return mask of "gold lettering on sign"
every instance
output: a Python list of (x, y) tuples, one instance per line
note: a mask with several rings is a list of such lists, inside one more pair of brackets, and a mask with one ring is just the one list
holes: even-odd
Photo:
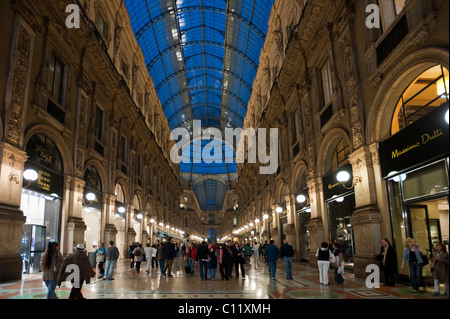
[(409, 145), (405, 148), (401, 150), (395, 149), (392, 153), (392, 159), (397, 158), (404, 154), (429, 142), (443, 135), (442, 129), (436, 129), (432, 134), (426, 133), (422, 135), (419, 141), (412, 145)]
[(41, 170), (39, 170), (39, 175), (38, 184), (39, 188), (44, 189), (42, 190), (50, 191), (51, 176), (52, 175), (48, 173)]
[(334, 184), (329, 184), (328, 187), (328, 189), (331, 189), (339, 185), (340, 183), (339, 182)]

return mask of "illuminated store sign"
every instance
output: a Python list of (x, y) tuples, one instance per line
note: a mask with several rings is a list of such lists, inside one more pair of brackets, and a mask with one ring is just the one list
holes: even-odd
[(447, 157), (449, 153), (449, 125), (445, 119), (445, 115), (448, 111), (448, 103), (446, 103), (432, 111), (383, 142), (379, 146), (379, 154), (383, 177), (385, 178), (392, 172), (400, 172), (428, 162), (442, 158)]

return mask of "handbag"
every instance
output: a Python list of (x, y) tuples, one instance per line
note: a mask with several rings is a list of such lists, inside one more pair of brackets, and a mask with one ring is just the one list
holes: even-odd
[(425, 255), (427, 254), (424, 254), (420, 253), (421, 257), (423, 261), (422, 265), (425, 266), (429, 264), (429, 260), (427, 256)]
[(329, 261), (330, 259), (330, 263), (336, 263), (336, 261), (335, 257), (333, 253), (332, 254), (330, 250), (331, 257), (330, 255)]
[(105, 261), (105, 255), (99, 251), (96, 258), (97, 263), (100, 263)]

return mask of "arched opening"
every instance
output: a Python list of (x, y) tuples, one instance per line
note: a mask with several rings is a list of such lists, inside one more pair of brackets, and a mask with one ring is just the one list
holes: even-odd
[[(26, 219), (26, 221), (22, 228), (21, 252), (23, 273), (31, 273), (40, 271), (40, 259), (49, 241), (50, 242), (60, 242), (61, 226), (61, 210), (64, 191), (63, 180), (64, 171), (62, 158), (59, 149), (53, 141), (47, 136), (43, 134), (35, 134), (29, 140), (26, 146), (26, 152), (29, 157), (24, 166), (24, 185), (22, 189), (21, 204), (21, 209)], [(34, 181), (26, 180), (28, 172), (33, 172), (36, 178)]]
[[(352, 166), (349, 162), (348, 157), (351, 151), (350, 145), (348, 137), (340, 135), (334, 139), (326, 153), (326, 158), (329, 158), (324, 167), (325, 171), (330, 172), (323, 177), (323, 189), (327, 210), (327, 218), (329, 238), (330, 241), (337, 240), (341, 245), (344, 260), (344, 264), (348, 269), (354, 266), (353, 261), (353, 257), (355, 253), (355, 245), (353, 233), (353, 227), (350, 221), (353, 212), (356, 206), (354, 188), (350, 188), (353, 179)], [(337, 174), (343, 171), (347, 172), (350, 176), (349, 181), (345, 183), (345, 186), (337, 180)]]
[(86, 168), (84, 176), (85, 185), (83, 195), (83, 204), (82, 215), (86, 228), (85, 234), (86, 248), (88, 252), (96, 251), (101, 235), (101, 219), (103, 206), (102, 205), (102, 184), (100, 176), (97, 170), (93, 165)]
[(123, 187), (120, 183), (116, 183), (114, 195), (116, 196), (114, 215), (114, 224), (117, 229), (117, 233), (116, 238), (119, 250), (122, 252), (126, 241), (125, 238), (125, 232), (126, 214), (127, 210), (125, 200), (125, 195)]
[(399, 99), (392, 118), (391, 129), (391, 135), (393, 135), (432, 111), (446, 102), (448, 102), (449, 96), (449, 71), (441, 65), (435, 65), (422, 73), (408, 86)]

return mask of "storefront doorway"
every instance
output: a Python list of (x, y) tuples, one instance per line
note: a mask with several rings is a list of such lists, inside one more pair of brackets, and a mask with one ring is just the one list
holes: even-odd
[(27, 144), (26, 151), (29, 157), (24, 166), (24, 172), (32, 170), (38, 179), (25, 183), (22, 189), (21, 204), (20, 208), (26, 218), (26, 221), (22, 228), (21, 255), (22, 259), (22, 268), (24, 273), (32, 273), (40, 271), (40, 259), (48, 243), (60, 241), (61, 219), (61, 213), (63, 190), (63, 169), (62, 158), (60, 153), (54, 142), (44, 135), (36, 134), (30, 138)]

